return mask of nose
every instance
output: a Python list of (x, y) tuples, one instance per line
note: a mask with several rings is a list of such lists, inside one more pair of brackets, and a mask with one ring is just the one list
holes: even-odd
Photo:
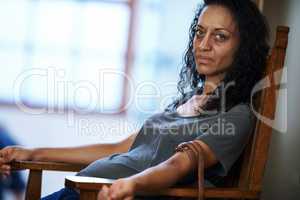
[(207, 32), (205, 36), (205, 38), (204, 36), (200, 42), (199, 47), (199, 49), (203, 51), (207, 51), (211, 50), (212, 46), (211, 48), (210, 40), (210, 36)]

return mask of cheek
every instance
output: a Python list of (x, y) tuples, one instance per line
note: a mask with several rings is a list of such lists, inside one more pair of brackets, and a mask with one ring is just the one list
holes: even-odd
[(233, 47), (225, 47), (221, 48), (217, 48), (215, 52), (216, 52), (216, 63), (218, 67), (219, 68), (224, 69), (228, 67), (232, 64), (233, 60), (234, 60), (235, 50)]

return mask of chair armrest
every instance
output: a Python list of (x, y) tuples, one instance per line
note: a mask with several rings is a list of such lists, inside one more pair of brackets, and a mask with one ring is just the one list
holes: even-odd
[[(112, 184), (115, 179), (96, 178), (92, 177), (74, 176), (67, 176), (65, 179), (65, 187), (71, 188), (80, 191), (80, 199), (82, 200), (89, 199), (87, 200), (96, 199), (97, 195), (97, 194), (104, 184), (108, 186)], [(194, 198), (198, 197), (198, 192), (197, 185), (185, 185), (183, 186), (176, 186), (169, 188), (164, 189), (155, 191), (137, 191), (136, 195), (145, 196), (164, 196), (181, 197), (185, 197)]]
[(27, 185), (26, 191), (26, 195), (25, 199), (28, 200), (39, 200), (41, 196), (41, 192), (42, 174), (43, 170), (58, 171), (78, 172), (79, 171), (85, 167), (87, 165), (77, 164), (64, 163), (54, 162), (50, 162), (30, 161), (14, 161), (10, 163), (11, 165), (12, 170), (23, 170), (30, 169)]
[(65, 181), (65, 186), (71, 188), (83, 189), (92, 190), (100, 190), (103, 185), (110, 185), (113, 183), (114, 179), (109, 179), (92, 177), (76, 176), (66, 176)]
[(74, 176), (67, 176), (65, 179), (65, 186), (69, 188), (72, 188), (80, 192), (80, 200), (96, 200), (97, 198), (98, 191), (102, 188), (103, 185), (111, 185), (114, 180), (113, 179), (97, 178), (92, 177)]
[(80, 164), (61, 163), (57, 162), (48, 162), (30, 161), (13, 161), (11, 164), (12, 170), (23, 170), (27, 169), (34, 170), (41, 170), (60, 171), (64, 171), (77, 172), (86, 167), (86, 165)]

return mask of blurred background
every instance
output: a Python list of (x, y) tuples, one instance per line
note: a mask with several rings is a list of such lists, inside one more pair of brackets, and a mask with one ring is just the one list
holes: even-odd
[[(196, 9), (201, 0), (0, 0), (0, 65), (2, 69), (0, 77), (0, 122), (15, 141), (27, 147), (41, 147), (72, 146), (103, 142), (110, 142), (119, 140), (138, 130), (146, 117), (163, 110), (165, 106), (173, 100), (177, 91), (176, 87), (184, 53), (188, 40), (188, 30)], [(270, 23), (273, 43), (275, 28), (278, 25), (290, 26), (291, 30), (286, 63), (288, 67), (284, 75), (287, 85), (286, 90), (280, 93), (280, 99), (278, 103), (276, 122), (278, 128), (272, 139), (270, 158), (267, 166), (263, 199), (283, 199), (296, 199), (300, 192), (300, 163), (297, 155), (300, 138), (297, 132), (300, 128), (296, 120), (300, 118), (296, 101), (300, 97), (297, 89), (298, 83), (299, 66), (297, 56), (299, 48), (300, 21), (297, 14), (300, 9), (300, 2), (296, 0), (266, 0), (257, 1)], [(63, 187), (65, 176), (73, 173), (53, 172), (44, 172), (42, 195), (46, 195)], [(11, 193), (6, 193), (4, 199), (13, 199)], [(25, 171), (22, 175), (25, 181), (28, 174)], [(287, 100), (287, 91), (291, 91)]]
[[(66, 108), (80, 112), (90, 111), (100, 113), (120, 113), (124, 111), (134, 113), (133, 100), (129, 97), (137, 91), (142, 95), (153, 94), (153, 92), (163, 92), (167, 89), (174, 93), (174, 80), (176, 84), (183, 53), (187, 44), (188, 28), (198, 1), (192, 1), (186, 2), (178, 1), (143, 0), (139, 1), (119, 0), (15, 0), (11, 1), (1, 1), (0, 20), (2, 27), (0, 35), (0, 48), (1, 64), (5, 69), (5, 75), (1, 79), (0, 102), (11, 104), (16, 101), (29, 107), (39, 107), (51, 110), (61, 109), (66, 111)], [(150, 100), (146, 98), (138, 102), (142, 108), (150, 112), (157, 110), (155, 105), (159, 102), (158, 98)], [(159, 89), (152, 86), (158, 83), (163, 83)]]
[[(188, 30), (197, 6), (202, 1), (192, 0), (186, 1), (176, 0), (8, 0), (0, 0), (0, 65), (2, 70), (0, 82), (0, 100), (1, 104), (0, 123), (4, 124), (16, 140), (21, 144), (28, 147), (51, 146), (71, 146), (119, 140), (138, 130), (146, 117), (162, 110), (176, 95), (176, 86), (184, 52), (187, 46), (188, 36)], [(46, 172), (43, 181), (43, 195), (53, 192), (63, 186), (66, 173), (58, 173)]]

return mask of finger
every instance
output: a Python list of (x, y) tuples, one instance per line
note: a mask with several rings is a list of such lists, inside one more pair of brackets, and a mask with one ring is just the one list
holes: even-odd
[(103, 191), (101, 191), (98, 193), (97, 200), (107, 200), (108, 198)]
[(117, 189), (116, 187), (111, 197), (113, 198), (111, 199), (117, 200), (122, 199), (122, 200), (128, 197), (132, 196), (131, 192), (129, 192), (129, 188), (128, 187), (124, 187), (124, 185), (120, 185)]
[(104, 187), (103, 185), (99, 193), (98, 194), (98, 200), (104, 200), (108, 199), (108, 190), (107, 186), (104, 185)]
[(107, 199), (107, 195), (106, 197), (105, 194), (102, 192), (104, 191), (101, 191), (98, 193), (97, 200), (106, 200)]
[(5, 164), (1, 166), (0, 169), (1, 172), (10, 171), (11, 171), (11, 166), (9, 165), (5, 165)]
[(11, 169), (10, 171), (10, 166), (4, 165), (6, 166), (2, 166), (0, 170), (1, 173), (3, 174), (10, 175)]
[(112, 200), (119, 199), (120, 197), (120, 191), (121, 193), (120, 189), (120, 185), (116, 184), (114, 184), (109, 188), (109, 192), (108, 193), (110, 198), (114, 199)]
[(1, 164), (10, 162), (9, 158), (8, 160), (9, 155), (8, 157), (8, 152), (7, 151), (3, 151), (0, 155), (0, 162)]
[(112, 200), (119, 200), (123, 199), (122, 200), (127, 196), (127, 192), (123, 190), (121, 189), (123, 188), (119, 188), (119, 190), (114, 190), (116, 191), (112, 192), (110, 196)]
[(11, 171), (7, 171), (4, 173), (7, 177), (10, 176), (11, 173), (9, 172)]
[(3, 164), (1, 167), (1, 169), (6, 170), (11, 170), (11, 166), (6, 164)]
[(108, 194), (109, 197), (113, 199), (117, 197), (116, 196), (114, 193), (115, 193), (112, 186), (108, 189), (107, 195)]
[(97, 200), (101, 200), (104, 199), (103, 193), (102, 189), (98, 192), (97, 199)]
[(10, 175), (10, 173), (8, 172), (6, 172), (2, 174), (2, 178), (5, 179), (7, 179)]

